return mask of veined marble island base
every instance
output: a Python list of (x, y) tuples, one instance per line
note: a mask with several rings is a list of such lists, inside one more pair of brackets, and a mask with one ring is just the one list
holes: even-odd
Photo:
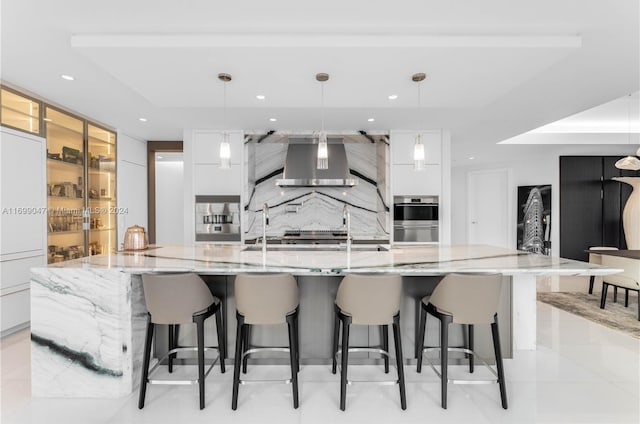
[[(31, 304), (32, 360), (32, 395), (37, 396), (62, 397), (116, 397), (128, 395), (137, 387), (140, 373), (146, 314), (140, 274), (148, 272), (194, 272), (203, 276), (215, 294), (224, 301), (228, 347), (235, 342), (235, 310), (233, 294), (233, 275), (242, 272), (290, 272), (296, 276), (301, 290), (301, 347), (302, 363), (330, 362), (330, 345), (335, 293), (342, 275), (349, 273), (383, 272), (402, 274), (404, 294), (401, 313), (405, 362), (415, 357), (415, 337), (420, 299), (429, 293), (443, 275), (453, 272), (500, 272), (512, 284), (504, 284), (500, 311), (502, 344), (505, 355), (515, 349), (535, 349), (535, 275), (604, 275), (619, 271), (579, 262), (486, 246), (417, 246), (393, 248), (388, 251), (328, 251), (311, 249), (267, 252), (245, 251), (241, 245), (160, 246), (141, 252), (93, 256), (32, 270)], [(377, 328), (355, 329), (352, 341), (354, 345), (374, 345), (380, 342)], [(258, 345), (276, 343), (286, 333), (274, 328), (253, 334), (252, 343)], [(476, 342), (480, 352), (492, 357), (488, 330), (478, 328)], [(428, 344), (437, 341), (437, 322), (430, 320)], [(211, 344), (215, 344), (215, 333), (213, 329), (207, 333)], [(455, 337), (461, 342), (463, 334), (460, 330)], [(160, 340), (158, 351), (167, 344)], [(185, 338), (190, 331), (186, 329), (182, 333)]]

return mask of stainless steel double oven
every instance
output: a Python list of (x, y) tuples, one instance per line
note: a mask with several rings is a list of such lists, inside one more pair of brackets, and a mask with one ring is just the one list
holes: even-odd
[(439, 242), (439, 211), (438, 196), (394, 196), (394, 242)]

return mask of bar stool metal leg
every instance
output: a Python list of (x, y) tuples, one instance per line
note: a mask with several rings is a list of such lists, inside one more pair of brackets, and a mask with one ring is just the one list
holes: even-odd
[(629, 289), (625, 289), (625, 307), (628, 307), (629, 303)]
[(594, 283), (595, 281), (595, 276), (591, 275), (593, 276), (590, 276), (589, 289), (588, 293), (591, 294), (593, 294)]
[(425, 306), (423, 302), (421, 302), (420, 315), (420, 320), (418, 338), (417, 368), (417, 372), (421, 373), (423, 358), (424, 343), (426, 328), (427, 310), (426, 312)]
[(144, 407), (147, 384), (148, 379), (149, 367), (154, 329), (154, 325), (151, 321), (150, 315), (148, 319), (147, 329), (145, 339), (145, 344), (143, 361), (143, 365), (141, 377), (141, 383), (140, 388), (138, 408), (141, 409)]
[[(468, 324), (468, 349), (472, 351), (474, 350), (474, 325), (472, 324)], [(472, 373), (474, 372), (474, 355), (472, 354), (468, 354), (469, 362), (469, 372)]]
[(242, 359), (243, 350), (244, 334), (246, 330), (244, 323), (244, 319), (241, 315), (237, 314), (237, 325), (236, 344), (234, 360), (234, 374), (233, 381), (232, 404), (232, 410), (237, 410), (238, 393), (240, 381), (240, 374)]
[(200, 410), (204, 409), (205, 405), (205, 375), (204, 352), (204, 316), (201, 315), (194, 318), (195, 323), (196, 321), (197, 341), (198, 372), (198, 380), (200, 403)]
[[(168, 327), (168, 350), (172, 350), (172, 349), (176, 348), (175, 331), (175, 325), (169, 324)], [(172, 374), (173, 368), (173, 360), (176, 356), (176, 354), (169, 354), (168, 359), (168, 372)]]
[(289, 349), (291, 366), (291, 376), (293, 400), (293, 405), (296, 410), (299, 406), (298, 389), (298, 380), (297, 376), (298, 372), (298, 355), (296, 339), (296, 331), (297, 311), (287, 316), (288, 332), (290, 348)]
[(337, 369), (337, 362), (336, 353), (338, 350), (338, 342), (341, 322), (336, 311), (334, 318), (333, 342), (332, 347), (332, 373), (336, 375)]
[(506, 410), (508, 406), (507, 403), (506, 386), (504, 374), (503, 364), (500, 343), (498, 325), (498, 319), (496, 314), (494, 317), (494, 321), (491, 325), (492, 335), (496, 360), (496, 366), (498, 374), (498, 379), (500, 390), (502, 406)]
[(441, 367), (441, 405), (443, 409), (447, 409), (447, 399), (448, 377), (448, 333), (449, 325), (452, 321), (451, 317), (444, 315), (440, 317), (440, 341), (441, 345), (440, 349)]
[[(383, 325), (379, 327), (381, 327), (382, 349), (387, 352), (389, 351), (388, 332), (388, 327), (387, 325)], [(384, 370), (385, 374), (389, 374), (389, 356), (387, 355), (383, 355), (384, 365)]]
[(226, 340), (224, 336), (224, 327), (223, 318), (222, 303), (220, 303), (217, 310), (215, 315), (217, 336), (218, 342), (220, 363), (221, 373), (225, 373), (225, 358), (227, 357)]
[[(244, 324), (245, 328), (243, 343), (243, 355), (250, 349), (250, 340), (252, 327), (248, 324)], [(242, 370), (243, 374), (246, 374), (247, 372), (248, 355), (243, 356), (242, 364)]]
[(401, 403), (401, 408), (405, 411), (407, 407), (406, 402), (405, 377), (404, 379), (403, 359), (401, 337), (400, 329), (399, 314), (396, 314), (394, 318), (393, 328), (395, 349), (397, 365), (398, 379), (400, 393)]
[(349, 341), (349, 332), (351, 321), (351, 317), (342, 315), (341, 314), (340, 319), (342, 322), (342, 335), (341, 378), (340, 407), (341, 410), (344, 411), (346, 407), (346, 400), (347, 378), (348, 357)]
[(300, 359), (300, 352), (299, 329), (297, 311), (295, 319), (292, 322), (293, 328), (294, 344), (290, 345), (290, 349), (294, 350), (294, 345), (295, 347), (296, 359), (296, 373), (300, 372), (299, 371)]

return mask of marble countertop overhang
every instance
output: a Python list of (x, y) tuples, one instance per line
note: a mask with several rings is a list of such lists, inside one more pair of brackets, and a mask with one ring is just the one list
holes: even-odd
[(287, 272), (296, 275), (343, 275), (347, 273), (397, 273), (408, 276), (415, 275), (441, 275), (455, 272), (472, 273), (500, 273), (506, 275), (530, 274), (537, 275), (608, 275), (623, 271), (559, 257), (547, 256), (485, 245), (412, 245), (384, 246), (387, 251), (374, 251), (369, 247), (336, 250), (324, 248), (320, 245), (294, 245), (289, 249), (268, 249), (265, 256), (261, 250), (247, 250), (247, 246), (235, 244), (197, 244), (193, 245), (179, 245), (151, 246), (148, 250), (132, 252), (118, 252), (93, 256), (49, 265), (47, 269), (109, 269), (135, 274), (151, 272), (193, 272), (205, 275), (232, 275), (243, 272)]

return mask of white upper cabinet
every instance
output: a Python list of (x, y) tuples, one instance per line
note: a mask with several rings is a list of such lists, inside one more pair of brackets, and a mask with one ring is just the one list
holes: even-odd
[[(416, 196), (425, 195), (441, 195), (443, 182), (442, 173), (443, 155), (442, 130), (424, 130), (420, 131), (400, 130), (395, 130), (390, 132), (391, 168), (391, 189), (392, 195), (412, 195)], [(413, 154), (416, 135), (420, 133), (425, 152), (425, 162), (424, 169), (418, 171), (414, 169)]]
[(442, 191), (441, 165), (424, 165), (424, 169), (417, 171), (413, 170), (413, 165), (399, 164), (401, 165), (393, 165), (391, 179), (391, 190), (393, 195), (419, 196), (432, 195), (436, 195), (440, 196)]
[[(223, 132), (217, 131), (195, 130), (193, 133), (193, 162), (196, 164), (220, 164), (220, 159), (219, 155), (220, 151), (220, 143), (222, 142)], [(244, 142), (242, 133), (237, 131), (228, 131), (228, 135), (231, 153), (231, 165), (241, 165), (243, 145)]]
[(440, 130), (426, 131), (392, 131), (390, 137), (391, 156), (392, 164), (413, 165), (413, 154), (416, 134), (421, 134), (425, 152), (425, 164), (442, 164), (442, 134)]

